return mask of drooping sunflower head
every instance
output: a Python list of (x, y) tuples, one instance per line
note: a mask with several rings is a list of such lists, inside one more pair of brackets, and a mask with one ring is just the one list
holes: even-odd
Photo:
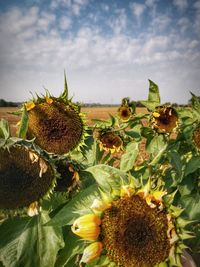
[(45, 101), (41, 102), (36, 102), (34, 108), (28, 111), (28, 123), (27, 138), (35, 138), (35, 142), (43, 149), (51, 153), (59, 154), (63, 154), (67, 153), (75, 148), (83, 141), (84, 133), (84, 123), (82, 118), (76, 109), (72, 105), (64, 103), (58, 99), (52, 98), (52, 103), (48, 103)]
[(104, 150), (108, 152), (110, 151), (111, 153), (118, 152), (122, 149), (123, 143), (122, 139), (116, 132), (110, 131), (108, 131), (104, 132), (104, 130), (99, 136), (98, 140), (100, 148), (100, 149)]
[(132, 115), (132, 111), (130, 107), (128, 106), (123, 105), (125, 106), (120, 106), (118, 110), (118, 114), (119, 118), (123, 121), (127, 121), (131, 116)]
[(57, 183), (56, 186), (54, 190), (58, 192), (68, 192), (70, 191), (79, 185), (79, 169), (78, 165), (71, 161), (63, 159), (64, 160), (59, 160), (55, 163), (57, 170), (60, 175), (61, 176), (57, 179)]
[[(91, 246), (85, 249), (91, 253), (83, 253), (82, 262), (88, 262), (92, 260), (95, 253), (95, 257), (100, 256), (103, 248), (108, 258), (118, 266), (129, 267), (158, 266), (163, 263), (170, 264), (166, 266), (175, 266), (180, 259), (180, 245), (182, 241), (180, 226), (176, 217), (170, 209), (165, 204), (163, 198), (166, 192), (160, 191), (148, 192), (145, 190), (136, 190), (132, 188), (124, 187), (121, 195), (118, 199), (114, 199), (109, 203), (99, 204), (96, 206), (101, 207), (101, 214), (95, 212), (97, 207), (91, 206), (95, 214), (90, 214), (82, 216), (75, 221), (72, 227), (72, 231), (83, 239), (92, 241), (94, 245), (93, 252)], [(90, 216), (94, 219), (91, 220)]]
[(45, 157), (40, 155), (36, 150), (34, 150), (23, 143), (19, 144), (15, 144), (9, 147), (9, 149), (6, 147), (1, 147), (0, 150), (0, 209), (5, 210), (14, 210), (29, 207), (32, 203), (36, 202), (36, 203), (52, 190), (55, 184), (56, 174), (55, 170), (53, 166)]
[(157, 132), (162, 133), (171, 133), (175, 131), (178, 124), (178, 115), (175, 109), (170, 106), (158, 106), (154, 112), (152, 113), (152, 117), (151, 122), (152, 120), (152, 126)]
[(125, 121), (129, 120), (134, 113), (135, 111), (135, 105), (132, 101), (131, 103), (129, 98), (123, 98), (122, 101), (121, 105), (118, 109), (118, 114), (119, 118), (123, 121)]
[(68, 100), (67, 85), (65, 79), (65, 89), (63, 93), (60, 97), (53, 97), (47, 92), (46, 96), (37, 98), (24, 104), (27, 112), (27, 128), (26, 137), (30, 139), (35, 138), (35, 143), (48, 152), (61, 155), (61, 154), (65, 154), (83, 145), (86, 134), (86, 127), (83, 114), (80, 111), (80, 107), (72, 102), (71, 100)]
[(196, 149), (199, 150), (200, 150), (200, 124), (198, 124), (193, 131), (192, 137), (193, 143)]

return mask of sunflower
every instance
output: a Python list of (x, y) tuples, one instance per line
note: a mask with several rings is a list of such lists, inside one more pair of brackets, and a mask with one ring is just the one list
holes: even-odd
[(192, 136), (193, 143), (196, 149), (199, 150), (200, 150), (200, 123), (194, 130)]
[(129, 120), (131, 116), (135, 111), (135, 105), (132, 101), (131, 103), (129, 98), (123, 98), (122, 101), (121, 105), (118, 109), (118, 114), (119, 118), (123, 121), (125, 121)]
[(100, 148), (100, 149), (105, 151), (108, 152), (110, 151), (111, 153), (120, 152), (118, 151), (122, 150), (123, 142), (121, 137), (116, 133), (112, 131), (107, 131), (109, 132), (103, 132), (99, 135), (98, 140)]
[(123, 121), (127, 121), (131, 116), (132, 115), (132, 111), (130, 107), (126, 106), (120, 106), (118, 110), (118, 114), (119, 118)]
[(182, 251), (183, 243), (183, 228), (177, 216), (181, 212), (179, 208), (174, 208), (165, 204), (164, 197), (167, 193), (164, 191), (151, 191), (144, 188), (139, 190), (128, 186), (122, 186), (121, 191), (117, 199), (114, 199), (107, 203), (103, 200), (95, 200), (91, 207), (94, 213), (84, 215), (76, 219), (72, 227), (72, 233), (91, 243), (85, 248), (80, 262), (90, 262), (104, 254), (109, 258), (110, 262), (114, 262), (118, 266), (128, 267), (159, 266), (165, 266), (161, 264), (167, 264), (166, 266), (174, 266), (180, 263), (180, 255)]
[(59, 179), (57, 179), (57, 184), (54, 190), (58, 192), (68, 192), (70, 191), (78, 185), (79, 185), (80, 181), (79, 174), (79, 169), (75, 163), (71, 161), (63, 160), (59, 160), (55, 162), (55, 163), (57, 170), (60, 175)]
[(160, 133), (172, 133), (176, 129), (178, 122), (178, 115), (175, 109), (169, 106), (158, 106), (154, 112), (152, 114), (152, 124), (153, 128), (157, 130)]
[(50, 153), (58, 154), (60, 155), (68, 153), (76, 148), (80, 148), (84, 144), (84, 140), (86, 135), (86, 128), (84, 116), (80, 111), (80, 107), (68, 99), (68, 94), (66, 80), (65, 81), (65, 89), (61, 96), (56, 98), (56, 97), (51, 96), (48, 91), (45, 96), (37, 98), (25, 103), (23, 110), (27, 110), (27, 125), (26, 138), (30, 139), (35, 138), (35, 143), (43, 149)]
[(46, 157), (40, 155), (39, 148), (37, 151), (30, 147), (30, 143), (25, 143), (27, 142), (21, 140), (20, 143), (18, 139), (17, 143), (13, 143), (9, 148), (5, 146), (1, 146), (0, 151), (0, 210), (15, 210), (25, 208), (29, 208), (30, 214), (37, 214), (38, 206), (38, 201), (41, 199), (51, 191), (55, 184), (56, 174), (55, 170), (53, 166)]

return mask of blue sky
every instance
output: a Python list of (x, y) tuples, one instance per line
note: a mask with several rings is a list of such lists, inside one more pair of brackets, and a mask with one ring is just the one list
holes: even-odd
[(19, 1), (9, 0), (0, 0), (0, 97), (10, 101), (23, 101), (31, 98), (30, 92), (34, 93), (43, 94), (46, 87), (53, 95), (58, 96), (63, 88), (63, 78), (64, 68), (66, 70), (70, 95), (74, 95), (74, 100), (82, 102), (119, 103), (123, 97), (130, 97), (132, 101), (146, 99), (148, 94), (148, 79), (152, 80), (159, 85), (162, 102), (171, 102), (186, 103), (190, 98), (190, 91), (200, 96), (200, 0), (143, 0), (139, 1), (119, 0), (23, 0)]

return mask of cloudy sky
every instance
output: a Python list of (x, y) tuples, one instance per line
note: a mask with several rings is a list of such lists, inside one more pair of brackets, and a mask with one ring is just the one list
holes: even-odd
[(186, 103), (190, 97), (190, 91), (200, 96), (200, 0), (91, 0), (0, 0), (0, 97), (10, 101), (23, 101), (31, 98), (31, 93), (43, 94), (46, 88), (55, 96), (59, 96), (63, 88), (64, 70), (66, 70), (70, 95), (74, 95), (74, 100), (82, 102), (119, 103), (123, 97), (130, 97), (132, 101), (146, 99), (148, 94), (148, 79), (152, 80), (159, 85), (162, 102), (171, 102)]

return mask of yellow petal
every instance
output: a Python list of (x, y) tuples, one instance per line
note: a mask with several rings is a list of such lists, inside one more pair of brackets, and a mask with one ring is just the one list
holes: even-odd
[(120, 192), (121, 197), (130, 197), (134, 194), (135, 190), (131, 187), (126, 185), (125, 187), (125, 185), (121, 187), (121, 194)]
[(46, 103), (51, 104), (53, 103), (53, 99), (52, 99), (48, 97), (46, 97)]
[(87, 263), (91, 262), (101, 254), (103, 248), (103, 244), (100, 242), (95, 242), (86, 247), (83, 253), (83, 255), (80, 262)]
[(161, 116), (160, 115), (158, 112), (153, 112), (153, 117), (157, 118)]
[(31, 203), (28, 208), (27, 212), (28, 216), (32, 217), (39, 214), (39, 209), (40, 209), (37, 201), (36, 201), (32, 203)]
[(99, 226), (101, 223), (101, 221), (99, 217), (94, 214), (88, 214), (81, 217), (80, 217), (76, 220), (75, 221), (71, 228), (73, 233), (81, 237), (86, 240), (90, 240), (93, 241), (97, 239), (99, 235), (100, 231), (100, 227)]
[(39, 163), (40, 167), (40, 171), (39, 176), (41, 178), (44, 172), (45, 173), (48, 169), (48, 167), (46, 163), (43, 159), (40, 158)]
[(29, 102), (25, 104), (27, 112), (28, 111), (29, 111), (35, 107), (35, 103), (33, 102)]

